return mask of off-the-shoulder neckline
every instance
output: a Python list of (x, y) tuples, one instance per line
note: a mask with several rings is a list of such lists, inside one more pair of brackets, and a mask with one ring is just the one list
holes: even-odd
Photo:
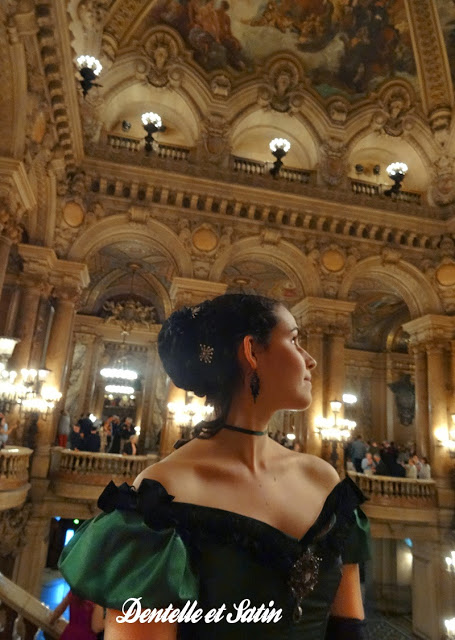
[[(347, 476), (336, 484), (327, 496), (319, 513), (312, 525), (308, 529), (300, 539), (262, 520), (236, 512), (211, 506), (195, 504), (193, 503), (173, 500), (166, 505), (170, 508), (174, 505), (179, 505), (183, 508), (197, 509), (206, 512), (210, 511), (247, 521), (253, 522), (257, 526), (261, 526), (278, 535), (282, 536), (288, 540), (295, 543), (302, 544), (311, 538), (313, 532), (317, 530), (321, 522), (324, 522), (328, 510), (334, 501), (334, 497), (344, 485), (349, 487), (360, 493), (360, 491), (355, 483)], [(141, 482), (154, 483), (160, 485), (165, 492), (170, 495), (165, 488), (159, 481), (151, 479), (145, 479)], [(363, 501), (359, 499), (359, 504)], [(331, 529), (331, 525), (327, 531)]]

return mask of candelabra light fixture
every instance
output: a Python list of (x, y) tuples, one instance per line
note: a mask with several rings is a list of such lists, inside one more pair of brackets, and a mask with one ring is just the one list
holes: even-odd
[(440, 427), (436, 428), (434, 433), (436, 438), (439, 442), (439, 444), (447, 449), (451, 457), (455, 457), (455, 413), (451, 413), (451, 419), (452, 423), (451, 427)]
[[(332, 465), (335, 469), (338, 458), (338, 443), (344, 441), (348, 440), (351, 436), (353, 430), (358, 424), (354, 421), (340, 418), (339, 414), (343, 405), (342, 401), (337, 399), (330, 402), (330, 408), (334, 417), (326, 418), (320, 415), (316, 420), (315, 427), (324, 441), (332, 442), (332, 449), (330, 459)], [(358, 400), (353, 394), (344, 394), (343, 399), (346, 404), (353, 404)]]
[(102, 69), (102, 65), (97, 59), (92, 56), (86, 55), (82, 55), (77, 58), (77, 63), (82, 80), (79, 81), (83, 91), (83, 95), (85, 98), (90, 89), (95, 86), (99, 87), (102, 86), (94, 82), (97, 77), (100, 73)]
[(213, 406), (209, 405), (204, 405), (193, 401), (191, 402), (181, 402), (170, 402), (167, 406), (170, 417), (177, 426), (181, 428), (183, 438), (189, 437), (192, 429), (194, 427), (199, 423), (212, 415), (214, 410)]
[(283, 165), (282, 159), (284, 158), (290, 149), (291, 145), (287, 139), (281, 138), (275, 138), (270, 141), (269, 146), (273, 156), (276, 158), (272, 168), (270, 169), (270, 173), (274, 178), (278, 178), (280, 170)]
[(390, 197), (398, 195), (402, 187), (402, 183), (408, 171), (408, 167), (405, 163), (399, 162), (395, 162), (386, 167), (387, 173), (394, 183), (391, 188), (384, 191), (384, 195)]
[(145, 137), (145, 151), (148, 155), (153, 149), (153, 145), (155, 141), (152, 135), (158, 132), (164, 132), (167, 128), (162, 124), (162, 120), (159, 114), (152, 112), (145, 112), (141, 117), (144, 128), (147, 134)]
[(0, 337), (0, 407), (2, 412), (9, 412), (17, 400), (17, 386), (15, 383), (17, 376), (17, 372), (13, 370), (8, 370), (7, 365), (15, 347), (19, 340), (15, 338), (4, 337)]

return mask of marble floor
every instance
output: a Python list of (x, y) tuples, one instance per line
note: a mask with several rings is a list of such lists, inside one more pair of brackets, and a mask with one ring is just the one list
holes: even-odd
[[(368, 619), (369, 640), (411, 640), (416, 637), (412, 635), (412, 621), (410, 617), (406, 616), (385, 616), (378, 614), (372, 613)], [(41, 594), (41, 601), (53, 609), (63, 600), (69, 589), (68, 585), (57, 570), (45, 569), (43, 576), (43, 582)], [(64, 614), (64, 618), (68, 620), (69, 612), (68, 608)], [(36, 640), (43, 640), (42, 635)]]

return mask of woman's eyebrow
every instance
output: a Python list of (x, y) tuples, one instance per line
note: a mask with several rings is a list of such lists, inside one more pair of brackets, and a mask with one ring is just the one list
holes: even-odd
[(290, 330), (291, 333), (295, 331), (298, 333), (300, 333), (300, 331), (298, 327), (295, 327)]

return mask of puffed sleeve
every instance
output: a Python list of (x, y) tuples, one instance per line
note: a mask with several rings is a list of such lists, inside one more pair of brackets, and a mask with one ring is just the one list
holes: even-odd
[(366, 498), (354, 481), (347, 477), (337, 486), (331, 497), (336, 517), (336, 524), (330, 535), (330, 540), (335, 550), (339, 552), (344, 564), (358, 564), (370, 559), (371, 555), (370, 526), (368, 518), (359, 506), (365, 502)]
[(142, 598), (141, 607), (158, 608), (181, 604), (198, 598), (198, 580), (192, 569), (187, 548), (174, 528), (153, 529), (144, 522), (143, 505), (151, 495), (154, 500), (173, 499), (169, 494), (159, 496), (160, 485), (149, 480), (148, 496), (138, 494), (125, 484), (118, 488), (111, 482), (99, 500), (99, 506), (107, 511), (84, 523), (63, 550), (59, 563), (59, 569), (75, 594), (109, 608), (120, 609), (128, 598)]

